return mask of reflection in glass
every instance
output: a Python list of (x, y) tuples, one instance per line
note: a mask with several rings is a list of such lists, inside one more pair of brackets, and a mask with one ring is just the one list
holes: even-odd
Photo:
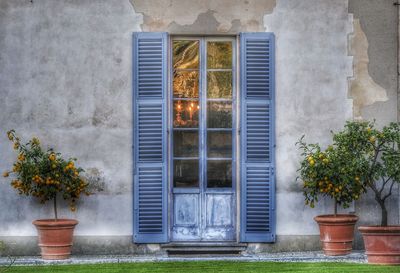
[(195, 69), (199, 67), (199, 41), (187, 40), (173, 40), (173, 65), (174, 69)]
[(232, 96), (232, 72), (230, 71), (208, 71), (207, 74), (207, 97), (210, 98), (231, 98)]
[(232, 156), (232, 132), (230, 131), (208, 131), (207, 134), (207, 155), (208, 157), (221, 158), (231, 158)]
[(207, 163), (207, 188), (211, 188), (232, 187), (232, 162), (227, 160), (209, 160)]
[(173, 132), (174, 152), (174, 157), (197, 157), (198, 155), (199, 143), (198, 135), (198, 131), (180, 131), (176, 130)]
[(230, 102), (208, 102), (207, 105), (207, 127), (210, 128), (232, 128), (232, 103)]
[(207, 68), (210, 69), (228, 69), (232, 68), (232, 42), (228, 41), (229, 42), (223, 42), (217, 41), (219, 42), (208, 42), (207, 45)]
[(199, 84), (199, 76), (198, 71), (174, 71), (173, 80), (173, 96), (176, 98), (198, 98), (199, 90), (198, 92)]
[(196, 160), (174, 160), (174, 178), (173, 176), (174, 187), (198, 187), (199, 183), (198, 176), (199, 178), (199, 168), (198, 161)]
[(199, 123), (199, 119), (198, 117), (200, 106), (199, 108), (198, 101), (196, 100), (190, 101), (186, 101), (176, 100), (175, 102), (174, 100), (173, 121), (173, 126), (176, 128), (198, 128)]

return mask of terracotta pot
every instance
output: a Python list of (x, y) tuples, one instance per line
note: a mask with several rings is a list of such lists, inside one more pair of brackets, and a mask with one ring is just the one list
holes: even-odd
[(346, 255), (351, 253), (352, 249), (352, 244), (354, 236), (354, 226), (358, 219), (358, 217), (354, 215), (346, 214), (339, 214), (337, 215), (321, 215), (314, 218), (315, 221), (319, 224), (320, 234), (320, 239), (322, 243), (322, 247), (325, 255), (334, 256)]
[(358, 229), (362, 234), (364, 241), (365, 248), (369, 263), (374, 264), (381, 264), (400, 265), (400, 226), (389, 226), (385, 227), (379, 226), (360, 226)]
[(38, 244), (41, 249), (41, 254), (43, 259), (53, 260), (62, 259), (68, 259), (71, 253), (72, 242), (73, 238), (73, 232), (75, 227), (78, 223), (78, 220), (68, 219), (59, 219), (56, 221), (53, 219), (42, 219), (33, 221), (33, 223), (36, 227), (38, 231)]

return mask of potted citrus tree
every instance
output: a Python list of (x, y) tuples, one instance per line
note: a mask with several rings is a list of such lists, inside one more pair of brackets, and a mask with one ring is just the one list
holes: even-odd
[(322, 215), (317, 216), (313, 219), (318, 223), (320, 231), (320, 238), (325, 255), (336, 256), (349, 254), (352, 249), (352, 243), (354, 236), (354, 226), (359, 217), (351, 214), (338, 214), (338, 205), (347, 208), (353, 200), (357, 200), (364, 189), (359, 176), (360, 169), (356, 163), (350, 158), (350, 154), (343, 150), (334, 143), (324, 150), (317, 144), (308, 144), (304, 142), (304, 135), (296, 144), (300, 147), (302, 159), (300, 168), (298, 169), (299, 177), (303, 182), (303, 193), (305, 197), (305, 204), (313, 208), (320, 199), (321, 196), (333, 199), (333, 203), (332, 214)]
[(51, 201), (53, 202), (54, 215), (54, 219), (43, 219), (32, 221), (38, 231), (39, 246), (40, 246), (43, 259), (64, 259), (68, 258), (71, 252), (74, 227), (79, 223), (74, 219), (63, 219), (58, 217), (57, 203), (58, 197), (68, 201), (71, 211), (76, 211), (76, 203), (82, 194), (90, 195), (88, 188), (88, 183), (79, 175), (85, 170), (75, 166), (76, 159), (71, 159), (67, 160), (63, 159), (60, 153), (56, 153), (53, 149), (44, 150), (42, 149), (38, 138), (32, 138), (27, 144), (22, 144), (20, 138), (15, 135), (15, 130), (7, 132), (9, 140), (13, 142), (13, 146), (18, 155), (11, 171), (4, 172), (2, 176), (12, 178), (11, 183), (12, 187), (16, 189), (19, 194), (37, 198), (41, 204)]
[(360, 226), (359, 229), (363, 236), (365, 248), (369, 263), (380, 264), (400, 264), (400, 225), (388, 225), (388, 212), (387, 201), (392, 195), (396, 185), (400, 184), (400, 123), (392, 123), (378, 131), (373, 122), (350, 122), (345, 125), (345, 130), (335, 136), (335, 141), (343, 148), (352, 151), (352, 156), (363, 169), (363, 173), (360, 177), (365, 187), (372, 191), (375, 200), (381, 211), (381, 220), (380, 225), (372, 226)]

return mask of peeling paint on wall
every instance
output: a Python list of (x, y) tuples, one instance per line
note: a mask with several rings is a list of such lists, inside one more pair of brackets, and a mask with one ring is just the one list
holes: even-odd
[[(144, 20), (142, 27), (143, 31), (169, 31), (171, 26), (175, 24), (182, 26), (193, 25), (200, 15), (208, 14), (210, 25), (203, 25), (202, 32), (211, 33), (209, 32), (226, 33), (232, 32), (235, 29), (240, 29), (240, 31), (264, 31), (263, 22), (263, 16), (272, 12), (276, 4), (276, 0), (256, 1), (258, 0), (205, 0), (203, 1), (189, 0), (184, 1), (180, 0), (173, 0), (169, 1), (161, 0), (142, 1), (136, 0), (130, 0), (136, 12), (142, 13)], [(212, 22), (216, 20), (218, 24), (216, 28)], [(239, 22), (241, 27), (234, 27)], [(174, 31), (178, 30), (175, 26)]]
[(350, 96), (353, 100), (353, 113), (354, 119), (362, 119), (362, 111), (363, 107), (374, 104), (376, 102), (383, 101), (387, 101), (388, 99), (386, 90), (375, 82), (370, 75), (368, 69), (369, 60), (368, 51), (368, 41), (366, 36), (361, 27), (359, 19), (354, 19), (353, 23), (354, 27), (354, 31), (352, 35), (350, 35), (350, 53), (353, 57), (353, 66), (354, 72), (353, 76), (350, 80)]

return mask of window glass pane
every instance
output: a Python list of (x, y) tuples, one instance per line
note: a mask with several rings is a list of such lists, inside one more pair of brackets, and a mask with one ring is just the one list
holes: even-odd
[(198, 87), (199, 89), (199, 75), (198, 71), (174, 71), (173, 88), (173, 96), (176, 98), (198, 98), (199, 92)]
[(221, 158), (231, 158), (232, 156), (232, 132), (230, 131), (208, 131), (207, 134), (207, 153), (208, 157)]
[(198, 187), (199, 183), (199, 165), (198, 160), (174, 160), (174, 187)]
[(212, 69), (227, 69), (232, 68), (232, 42), (228, 41), (223, 42), (219, 41), (217, 42), (208, 42), (207, 45), (207, 68)]
[(173, 126), (176, 128), (198, 128), (199, 122), (198, 116), (199, 110), (198, 100), (192, 101), (183, 101), (177, 100), (179, 101), (174, 101)]
[(229, 161), (225, 160), (218, 160), (212, 161), (214, 160), (208, 160), (207, 165), (207, 188), (211, 188), (232, 187), (232, 163), (229, 159)]
[(199, 143), (198, 135), (198, 131), (180, 131), (176, 130), (173, 132), (174, 152), (174, 157), (197, 157), (198, 155)]
[(232, 72), (230, 71), (208, 71), (207, 74), (207, 97), (210, 98), (232, 98)]
[(207, 105), (207, 127), (210, 128), (232, 128), (232, 103), (230, 102), (208, 102)]
[(195, 69), (199, 67), (199, 41), (183, 40), (174, 40), (173, 43), (173, 67), (176, 69)]

